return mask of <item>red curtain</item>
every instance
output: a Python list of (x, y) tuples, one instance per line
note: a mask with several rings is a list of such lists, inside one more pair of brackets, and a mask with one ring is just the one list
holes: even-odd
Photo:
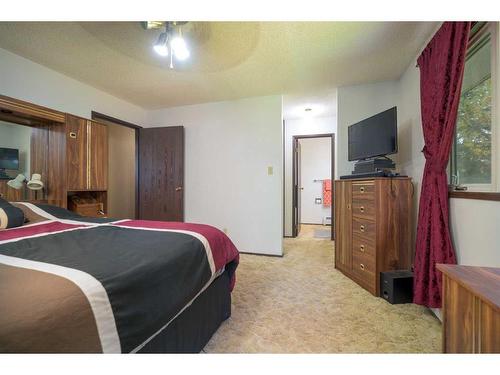
[(441, 275), (435, 268), (436, 263), (456, 264), (456, 259), (449, 228), (449, 209), (447, 176), (446, 171), (453, 139), (460, 97), (465, 60), (470, 27), (470, 22), (444, 22), (417, 60), (420, 72), (421, 108), (422, 123), (425, 145), (423, 151), (426, 161), (423, 176), (419, 208), (414, 267), (414, 302), (429, 307), (441, 307)]

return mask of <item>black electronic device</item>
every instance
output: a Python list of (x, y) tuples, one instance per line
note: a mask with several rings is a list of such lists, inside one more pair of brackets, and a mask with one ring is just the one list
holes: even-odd
[(392, 304), (413, 303), (413, 272), (406, 270), (393, 270), (395, 271), (380, 272), (380, 296)]
[(0, 179), (8, 179), (12, 178), (5, 173), (5, 170), (19, 170), (19, 153), (18, 149), (6, 148), (1, 147), (0, 150)]
[(397, 107), (394, 107), (370, 117), (348, 127), (348, 160), (352, 161), (379, 157), (396, 153), (398, 151), (397, 134)]

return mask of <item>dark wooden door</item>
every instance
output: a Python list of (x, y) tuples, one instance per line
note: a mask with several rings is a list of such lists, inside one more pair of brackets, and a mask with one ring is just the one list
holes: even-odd
[(147, 220), (184, 221), (184, 129), (181, 125), (176, 127), (144, 128), (139, 129), (139, 155), (138, 172), (139, 176), (138, 197), (138, 218)]
[(88, 150), (87, 143), (87, 120), (71, 115), (66, 115), (66, 126), (67, 130), (66, 134), (67, 178), (67, 186), (68, 190), (84, 190), (88, 188), (87, 171), (88, 173), (87, 162), (87, 154)]
[(89, 188), (92, 190), (107, 190), (108, 184), (108, 135), (107, 126), (93, 121), (88, 121), (88, 126), (90, 126), (88, 143), (90, 143), (88, 149), (90, 151), (89, 160)]

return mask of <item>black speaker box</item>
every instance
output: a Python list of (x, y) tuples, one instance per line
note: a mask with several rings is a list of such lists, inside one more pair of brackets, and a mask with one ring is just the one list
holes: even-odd
[(394, 271), (381, 272), (380, 277), (380, 291), (381, 297), (388, 301), (389, 303), (394, 304), (413, 303), (413, 272), (406, 270), (396, 270)]

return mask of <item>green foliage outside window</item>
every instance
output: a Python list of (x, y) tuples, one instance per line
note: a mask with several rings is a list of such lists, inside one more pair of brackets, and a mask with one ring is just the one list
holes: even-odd
[(491, 94), (491, 76), (474, 87), (463, 93), (462, 93), (458, 112), (455, 143), (456, 173), (459, 178), (459, 184), (491, 184), (492, 139), (491, 126), (491, 105), (492, 101)]

